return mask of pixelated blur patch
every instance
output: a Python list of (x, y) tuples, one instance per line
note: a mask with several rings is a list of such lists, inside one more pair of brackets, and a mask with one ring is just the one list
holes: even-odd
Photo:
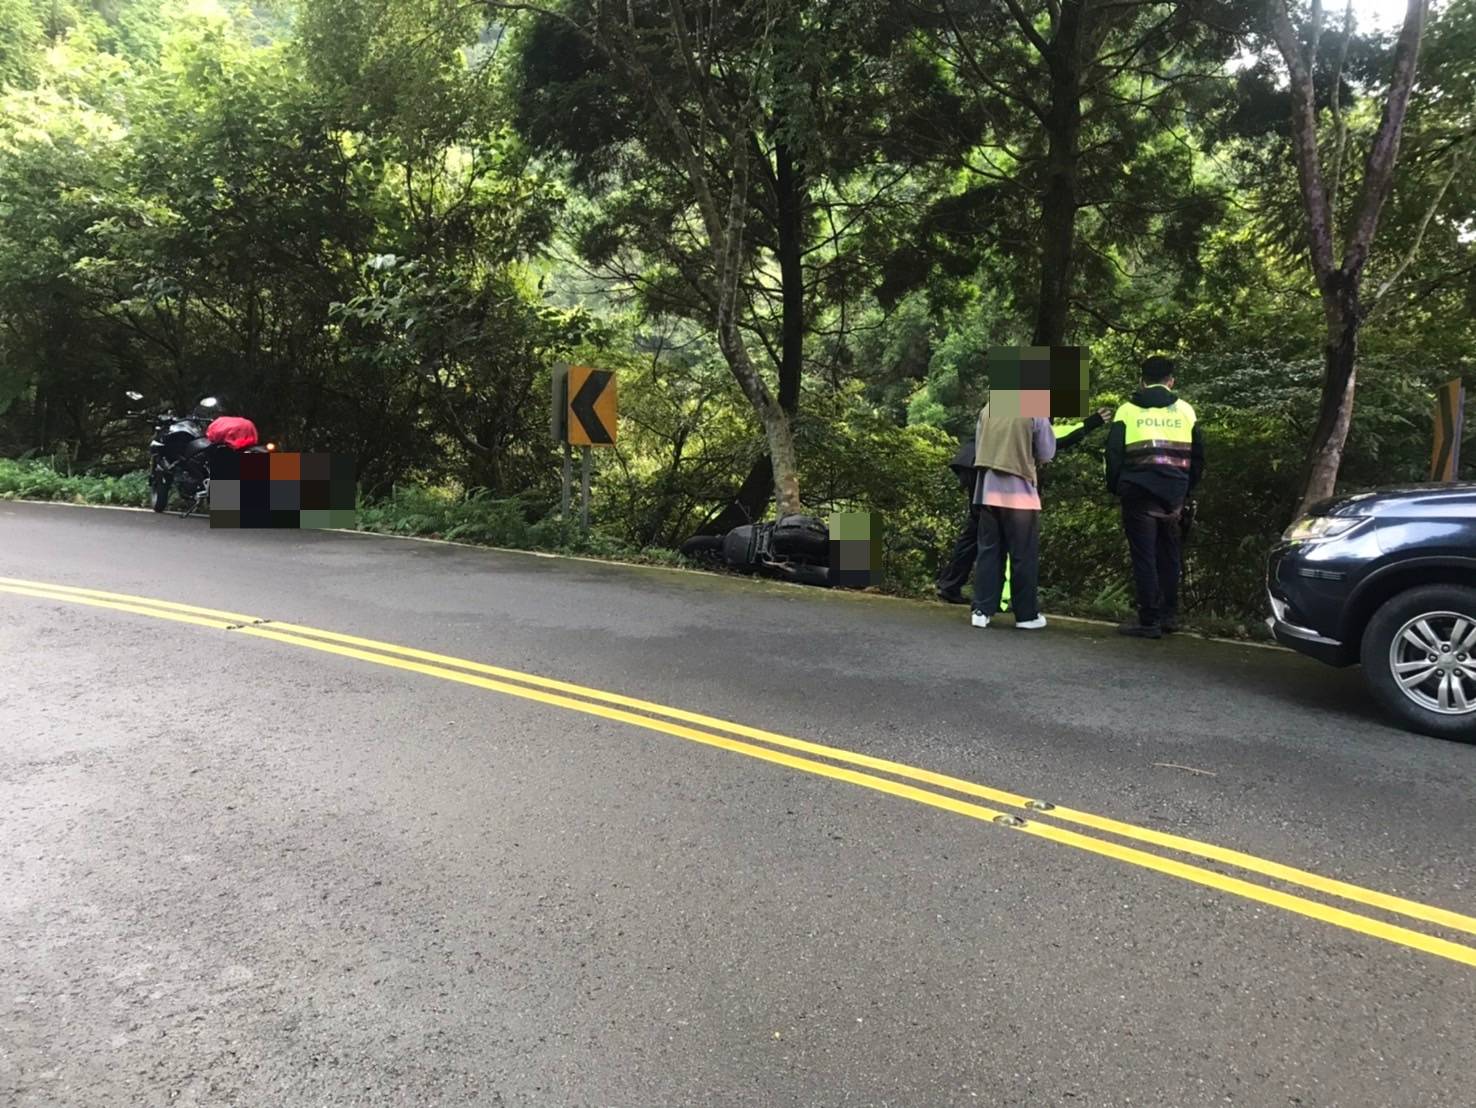
[(273, 481), (298, 481), (301, 477), (303, 455), (289, 452), (268, 454), (270, 476)]
[(288, 510), (295, 512), (301, 509), (301, 483), (295, 479), (278, 479), (274, 475), (270, 482), (269, 502), (273, 512)]
[(881, 580), (881, 522), (879, 516), (866, 512), (846, 512), (832, 514), (829, 519), (829, 580), (835, 587), (864, 588), (879, 585)]
[(238, 482), (241, 475), (241, 455), (235, 452), (217, 451), (211, 463), (212, 493), (217, 482)]
[(321, 453), (233, 453), (212, 464), (210, 499), (210, 523), (212, 528), (327, 529), (354, 529), (356, 525), (356, 466), (351, 457)]
[(1090, 391), (1090, 356), (1087, 348), (1038, 346), (1024, 347), (989, 347), (986, 359), (986, 372), (990, 385), (989, 402), (993, 414), (1008, 417), (1085, 419)]
[(240, 465), (240, 476), (243, 481), (265, 481), (270, 479), (270, 454), (246, 452), (234, 456), (239, 457)]
[(209, 506), (212, 516), (216, 511), (239, 513), (241, 502), (241, 483), (239, 479), (229, 479), (221, 477), (211, 477)]

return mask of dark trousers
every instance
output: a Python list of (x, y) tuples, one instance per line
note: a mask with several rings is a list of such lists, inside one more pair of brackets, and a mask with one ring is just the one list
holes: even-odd
[[(939, 574), (936, 587), (940, 592), (958, 594), (974, 572), (978, 555), (978, 538), (979, 516), (983, 506), (973, 505), (955, 542), (950, 558)], [(1006, 561), (1002, 560), (1000, 566), (1000, 590), (1002, 595), (1007, 569)]]
[(1011, 571), (1011, 606), (1018, 621), (1028, 621), (1038, 617), (1038, 560), (1040, 511), (1036, 510), (1002, 508), (985, 505), (979, 508), (977, 539), (978, 550), (974, 574), (973, 611), (994, 616), (999, 610), (1006, 557)]
[(1181, 537), (1178, 511), (1169, 509), (1154, 498), (1125, 496), (1122, 501), (1122, 517), (1129, 548), (1140, 622), (1144, 625), (1158, 625), (1162, 620), (1176, 618), (1178, 607), (1178, 588), (1181, 570)]
[(968, 581), (977, 559), (977, 540), (979, 505), (971, 506), (969, 514), (955, 542), (949, 559), (940, 572), (937, 581), (937, 590), (947, 593), (958, 593)]

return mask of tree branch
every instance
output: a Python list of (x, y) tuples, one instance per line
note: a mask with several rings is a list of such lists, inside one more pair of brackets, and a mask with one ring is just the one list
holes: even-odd
[(1298, 169), (1312, 264), (1321, 291), (1328, 296), (1328, 281), (1335, 268), (1332, 234), (1332, 220), (1322, 176), (1316, 129), (1316, 113), (1312, 72), (1304, 65), (1300, 45), (1287, 8), (1287, 0), (1270, 0), (1269, 11), (1275, 41), (1289, 72), (1293, 143)]
[(1397, 283), (1414, 260), (1420, 248), (1428, 227), (1436, 213), (1447, 191), (1463, 167), (1465, 151), (1461, 151), (1452, 161), (1451, 168), (1419, 223), (1415, 236), (1408, 250), (1391, 275), (1379, 287), (1373, 297), (1368, 310), (1370, 315), (1377, 310), (1381, 301)]
[(1023, 33), (1043, 58), (1048, 58), (1052, 52), (1052, 47), (1040, 34), (1027, 14), (1022, 8), (1018, 0), (1006, 0), (1006, 4)]
[(1341, 82), (1354, 24), (1354, 13), (1353, 0), (1348, 0), (1345, 11), (1343, 34), (1331, 82), (1331, 108), (1335, 129), (1334, 149), (1331, 167), (1331, 179), (1329, 187), (1329, 209), (1336, 219), (1342, 171), (1346, 148), (1347, 122), (1341, 106)]
[(1047, 119), (1045, 111), (1037, 101), (1027, 93), (1013, 89), (997, 81), (984, 69), (976, 54), (969, 46), (955, 16), (953, 5), (945, 1), (943, 9), (951, 28), (954, 44), (975, 78), (998, 95), (1021, 104), (1044, 124)]
[(1382, 118), (1367, 158), (1362, 192), (1343, 263), (1344, 270), (1349, 273), (1359, 272), (1365, 263), (1377, 226), (1381, 209), (1390, 192), (1409, 100), (1416, 76), (1418, 58), (1429, 0), (1408, 0), (1405, 19), (1396, 47), (1390, 87)]

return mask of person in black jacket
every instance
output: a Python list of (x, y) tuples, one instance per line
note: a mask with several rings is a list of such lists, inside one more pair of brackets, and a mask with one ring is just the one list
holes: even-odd
[[(936, 589), (938, 597), (947, 603), (958, 604), (971, 603), (961, 590), (973, 572), (977, 556), (977, 541), (980, 506), (972, 503), (976, 483), (975, 454), (975, 441), (972, 435), (963, 440), (948, 468), (954, 473), (970, 503), (969, 514), (955, 542), (949, 559), (938, 575)], [(1091, 413), (1081, 425), (1058, 436), (1056, 440), (1057, 454), (1079, 445), (1087, 435), (1104, 425), (1113, 410), (1105, 407)], [(1001, 560), (1001, 577), (1006, 573), (1006, 563)]]
[(1181, 571), (1181, 521), (1185, 503), (1201, 479), (1205, 467), (1204, 436), (1192, 407), (1175, 394), (1175, 363), (1166, 356), (1149, 357), (1142, 366), (1142, 387), (1116, 411), (1106, 444), (1106, 480), (1109, 491), (1121, 498), (1122, 519), (1129, 546), (1139, 619), (1119, 626), (1120, 634), (1155, 639), (1177, 629), (1179, 580)]

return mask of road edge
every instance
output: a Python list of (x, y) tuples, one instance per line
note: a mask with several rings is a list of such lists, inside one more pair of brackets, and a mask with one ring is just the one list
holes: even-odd
[[(323, 528), (330, 533), (367, 538), (376, 538), (453, 546), (461, 549), (490, 551), (496, 553), (690, 575), (708, 576), (741, 582), (741, 575), (719, 573), (694, 567), (665, 565), (553, 552), (528, 550), (410, 535), (401, 535), (377, 531)], [(842, 597), (850, 601), (882, 601), (937, 607), (936, 602), (919, 598), (864, 591), (822, 589), (781, 581), (762, 579), (763, 585), (804, 590), (808, 593), (822, 593), (830, 597)], [(109, 510), (155, 514), (149, 508), (126, 505), (104, 505), (19, 497), (5, 498), (7, 502), (41, 504), (80, 509)], [(1184, 632), (1181, 637), (1290, 654), (1296, 653), (1279, 644)], [(1049, 619), (1086, 626), (1116, 629), (1117, 624), (1111, 621), (1085, 617), (1045, 613)]]

